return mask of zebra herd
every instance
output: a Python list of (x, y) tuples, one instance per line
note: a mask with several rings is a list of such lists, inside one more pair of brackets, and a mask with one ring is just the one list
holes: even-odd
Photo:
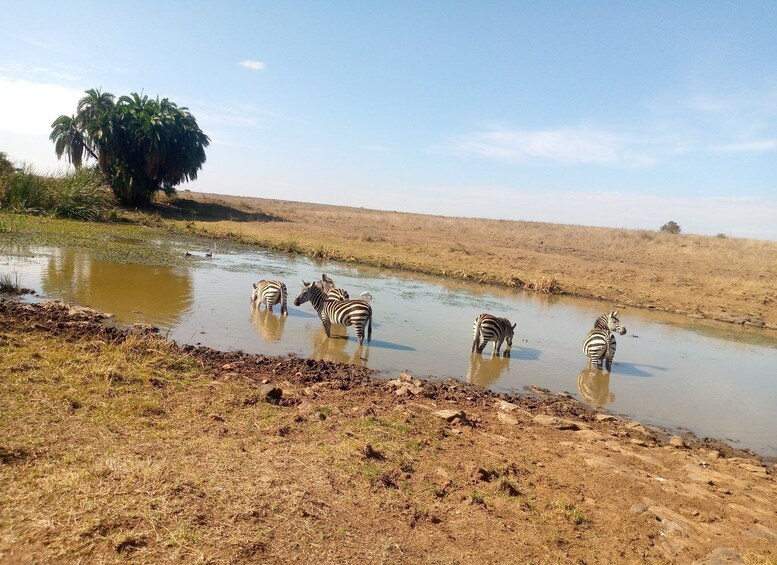
[[(294, 301), (294, 305), (299, 307), (306, 302), (310, 302), (321, 320), (327, 336), (330, 337), (331, 324), (343, 326), (354, 326), (359, 345), (363, 344), (366, 327), (367, 343), (371, 341), (372, 327), (372, 308), (367, 300), (351, 300), (347, 291), (337, 287), (332, 279), (327, 275), (323, 274), (321, 280), (308, 283), (303, 280), (303, 289)], [(281, 304), (281, 315), (288, 315), (287, 304), (287, 292), (286, 285), (281, 281), (263, 279), (253, 285), (252, 300), (256, 305), (257, 310), (263, 303), (270, 312), (275, 304)]]
[[(363, 344), (366, 329), (367, 343), (371, 341), (372, 327), (372, 308), (368, 301), (373, 297), (368, 293), (362, 293), (366, 300), (351, 300), (347, 291), (338, 287), (328, 275), (322, 274), (321, 279), (310, 283), (303, 281), (303, 289), (293, 302), (298, 307), (309, 301), (321, 320), (327, 337), (330, 337), (331, 325), (354, 326), (359, 345)], [(625, 335), (626, 329), (618, 318), (617, 310), (599, 317), (583, 341), (583, 350), (592, 368), (601, 369), (603, 364), (609, 373), (616, 350), (615, 333)], [(503, 357), (510, 357), (515, 327), (507, 318), (482, 313), (474, 320), (471, 353), (482, 354), (489, 341), (494, 341), (492, 356), (499, 356), (502, 344), (506, 342)], [(262, 303), (270, 313), (274, 305), (281, 304), (281, 316), (288, 316), (286, 285), (281, 281), (263, 279), (253, 285), (251, 300), (258, 310)]]

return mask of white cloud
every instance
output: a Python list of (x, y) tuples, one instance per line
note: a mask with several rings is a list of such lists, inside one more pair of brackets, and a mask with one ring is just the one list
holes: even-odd
[(712, 148), (713, 151), (717, 153), (761, 153), (775, 151), (777, 150), (777, 139), (759, 139), (761, 140), (756, 140), (738, 143), (720, 145)]
[(533, 159), (549, 160), (565, 164), (583, 164), (639, 166), (646, 166), (656, 162), (654, 158), (637, 150), (641, 142), (619, 133), (599, 129), (569, 128), (542, 130), (521, 130), (502, 128), (494, 128), (463, 135), (451, 136), (444, 148), (457, 154), (480, 156), (510, 163), (522, 162)]
[(75, 113), (78, 100), (83, 96), (83, 91), (52, 84), (31, 82), (26, 80), (12, 79), (0, 76), (0, 90), (3, 94), (3, 102), (0, 106), (0, 131), (18, 134), (48, 136), (51, 130), (51, 123), (60, 115), (65, 114), (69, 115)]
[(365, 149), (376, 152), (389, 152), (392, 150), (388, 147), (383, 145), (377, 144), (373, 145), (369, 145), (365, 146)]
[(250, 70), (257, 71), (261, 71), (265, 70), (266, 66), (264, 62), (254, 60), (250, 59), (247, 59), (240, 62), (239, 65)]

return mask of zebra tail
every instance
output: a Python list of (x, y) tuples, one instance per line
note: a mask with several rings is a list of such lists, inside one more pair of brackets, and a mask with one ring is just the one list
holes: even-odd
[(281, 296), (282, 300), (281, 311), (281, 315), (288, 315), (287, 300), (287, 288), (285, 283), (281, 283)]
[(476, 322), (475, 329), (475, 335), (473, 341), (471, 352), (472, 353), (474, 353), (479, 346), (480, 339), (481, 335), (481, 329), (480, 325), (479, 320)]
[(372, 326), (371, 321), (372, 317), (372, 313), (370, 310), (370, 314), (368, 320), (368, 331), (367, 338), (368, 344), (371, 340)]

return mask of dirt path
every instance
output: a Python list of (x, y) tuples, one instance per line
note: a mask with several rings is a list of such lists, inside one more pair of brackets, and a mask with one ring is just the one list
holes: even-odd
[(777, 563), (777, 487), (774, 464), (709, 441), (670, 439), (663, 432), (589, 410), (571, 398), (543, 393), (519, 397), (500, 396), (456, 381), (422, 382), (409, 377), (391, 382), (375, 379), (366, 369), (290, 357), (270, 357), (177, 346), (154, 336), (150, 328), (106, 328), (97, 312), (58, 304), (25, 305), (3, 300), (0, 313), (0, 561), (8, 563), (75, 562), (173, 562), (232, 563), (252, 562), (393, 563), (692, 563)]

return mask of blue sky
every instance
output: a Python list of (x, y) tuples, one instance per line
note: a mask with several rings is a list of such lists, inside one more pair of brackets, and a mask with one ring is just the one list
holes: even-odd
[(4, 2), (0, 55), (0, 150), (43, 171), (64, 170), (47, 138), (51, 123), (60, 113), (72, 114), (85, 88), (99, 87), (117, 95), (138, 92), (165, 97), (190, 109), (212, 141), (200, 178), (183, 189), (428, 213), (654, 229), (673, 218), (686, 232), (777, 239), (777, 2), (401, 2), (100, 2), (28, 2)]

